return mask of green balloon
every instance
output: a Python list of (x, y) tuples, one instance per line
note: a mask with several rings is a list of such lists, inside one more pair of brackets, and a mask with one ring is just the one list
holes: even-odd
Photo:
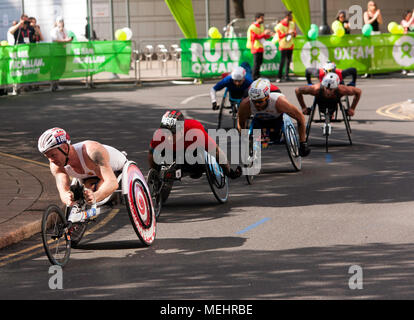
[(311, 28), (308, 32), (308, 38), (311, 40), (316, 40), (318, 37), (318, 30), (312, 29)]
[(310, 29), (313, 29), (318, 30), (318, 26), (315, 24), (311, 24)]
[(362, 29), (362, 34), (367, 37), (369, 37), (371, 34), (373, 30), (373, 28), (371, 24), (365, 24)]

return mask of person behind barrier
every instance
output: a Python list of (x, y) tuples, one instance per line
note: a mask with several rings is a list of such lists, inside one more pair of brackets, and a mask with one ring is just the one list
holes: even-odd
[[(112, 147), (90, 140), (83, 141), (75, 144), (71, 144), (70, 136), (64, 129), (56, 127), (47, 130), (38, 138), (38, 149), (49, 161), (51, 172), (55, 178), (57, 187), (62, 203), (68, 206), (72, 206), (76, 205), (74, 193), (70, 191), (71, 182), (70, 177), (76, 178), (82, 181), (85, 187), (84, 192), (84, 197), (86, 202), (91, 205), (95, 204), (105, 199), (113, 193), (118, 187), (118, 182), (114, 172), (122, 170), (124, 165), (127, 161), (126, 157), (123, 153)], [(86, 218), (80, 212), (72, 211), (68, 219), (72, 223), (82, 221)]]
[(348, 76), (352, 76), (352, 80), (346, 85), (351, 86), (356, 86), (357, 72), (356, 68), (348, 68), (344, 70), (336, 68), (336, 63), (329, 61), (319, 69), (315, 68), (306, 68), (305, 73), (306, 78), (308, 85), (312, 85), (311, 75), (318, 78), (320, 82), (321, 82), (325, 75), (331, 72), (337, 74), (340, 80), (340, 84), (344, 84), (344, 78)]
[(37, 21), (35, 17), (29, 17), (30, 25), (34, 30), (35, 32), (33, 37), (35, 42), (43, 42), (44, 40), (42, 33), (40, 29), (40, 27), (37, 23)]
[(232, 99), (241, 99), (247, 95), (247, 91), (249, 87), (253, 81), (250, 76), (242, 66), (237, 66), (239, 67), (234, 68), (230, 75), (226, 76), (213, 87), (211, 88), (210, 93), (211, 100), (212, 104), (212, 109), (215, 110), (219, 109), (216, 99), (216, 92), (222, 90), (223, 88), (227, 88)]
[[(159, 151), (157, 147), (162, 143), (165, 143), (165, 149), (159, 152), (166, 152), (170, 151), (174, 153), (174, 159), (178, 151), (186, 152), (189, 147), (200, 147), (206, 151), (215, 150), (214, 155), (218, 161), (225, 175), (233, 179), (240, 177), (241, 173), (241, 168), (239, 165), (234, 171), (228, 162), (227, 157), (212, 138), (208, 134), (202, 124), (198, 121), (194, 119), (185, 119), (183, 114), (178, 110), (167, 111), (162, 117), (160, 127), (154, 132), (153, 137), (150, 143), (148, 155), (148, 161), (150, 168), (160, 171), (161, 164), (154, 159), (154, 154)], [(191, 172), (190, 178), (196, 179), (202, 176), (204, 166), (200, 164), (189, 164), (184, 158), (183, 170)], [(199, 134), (202, 138), (202, 142), (195, 136), (188, 138), (188, 132)], [(180, 121), (184, 132), (177, 132), (177, 125)], [(166, 136), (163, 129), (169, 130), (170, 135)], [(184, 147), (184, 151), (179, 149)]]
[(253, 73), (252, 75), (254, 80), (260, 77), (260, 68), (263, 61), (264, 50), (263, 41), (270, 38), (273, 34), (272, 30), (264, 29), (263, 25), (264, 21), (264, 13), (256, 13), (255, 18), (255, 22), (250, 25), (247, 31), (247, 37), (246, 48), (250, 49), (253, 56)]
[(13, 34), (14, 38), (14, 43), (9, 43), (11, 44), (9, 45), (34, 43), (35, 41), (34, 37), (35, 31), (30, 25), (30, 22), (28, 17), (26, 14), (22, 14), (20, 20), (17, 24), (12, 26), (8, 31), (9, 33)]
[(279, 49), (281, 53), (281, 59), (278, 72), (278, 76), (277, 82), (281, 82), (283, 77), (283, 69), (285, 65), (286, 67), (285, 78), (286, 82), (290, 80), (289, 75), (290, 66), (292, 58), (294, 47), (294, 39), (297, 35), (295, 21), (294, 23), (293, 18), (292, 11), (287, 11), (284, 18), (276, 27), (278, 35), (279, 43)]
[(345, 110), (349, 116), (354, 116), (356, 107), (360, 99), (362, 93), (361, 89), (351, 86), (341, 85), (339, 76), (335, 73), (327, 73), (321, 82), (313, 85), (296, 88), (295, 93), (302, 110), (303, 114), (308, 115), (310, 114), (311, 108), (308, 109), (304, 101), (303, 95), (311, 95), (315, 97), (316, 101), (320, 108), (328, 108), (328, 110), (335, 110), (342, 96), (354, 96), (353, 102), (348, 110)]
[(305, 118), (298, 108), (290, 103), (283, 94), (276, 92), (270, 92), (270, 80), (260, 78), (253, 82), (248, 91), (248, 96), (241, 103), (239, 107), (237, 128), (241, 132), (242, 129), (247, 129), (247, 122), (250, 117), (253, 116), (252, 125), (253, 129), (262, 128), (268, 128), (273, 129), (274, 135), (271, 140), (277, 141), (280, 138), (283, 121), (283, 113), (285, 113), (297, 121), (298, 127), (300, 147), (299, 150), (301, 156), (305, 157), (309, 155), (310, 149), (306, 142), (306, 129)]

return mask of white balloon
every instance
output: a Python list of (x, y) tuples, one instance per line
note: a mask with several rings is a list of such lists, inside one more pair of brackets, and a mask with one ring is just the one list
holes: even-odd
[(126, 27), (122, 29), (126, 34), (127, 36), (126, 40), (130, 40), (131, 39), (133, 34), (131, 29), (127, 27)]

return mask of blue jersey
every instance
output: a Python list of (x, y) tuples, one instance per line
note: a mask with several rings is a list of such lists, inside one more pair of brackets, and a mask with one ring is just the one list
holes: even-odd
[(240, 99), (246, 96), (247, 96), (247, 91), (253, 81), (249, 74), (246, 74), (244, 83), (239, 87), (237, 87), (234, 83), (230, 75), (227, 76), (217, 83), (213, 88), (215, 91), (219, 91), (225, 87), (229, 90), (231, 98), (238, 99)]

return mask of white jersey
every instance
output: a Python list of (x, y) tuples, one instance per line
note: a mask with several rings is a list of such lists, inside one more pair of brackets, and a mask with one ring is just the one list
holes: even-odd
[(252, 116), (258, 119), (266, 120), (269, 119), (274, 119), (279, 117), (282, 113), (278, 112), (277, 108), (276, 107), (276, 103), (279, 97), (284, 95), (280, 93), (275, 92), (271, 92), (273, 93), (270, 93), (268, 103), (265, 109), (260, 111), (257, 110), (253, 102), (250, 99), (250, 108)]
[[(96, 177), (98, 175), (92, 170), (91, 170), (86, 166), (83, 155), (82, 148), (85, 142), (81, 142), (73, 145), (74, 148), (80, 160), (81, 165), (84, 172), (83, 174), (78, 173), (69, 165), (65, 166), (64, 168), (67, 174), (72, 177), (80, 179), (84, 179), (92, 177)], [(109, 160), (111, 168), (114, 172), (118, 171), (122, 169), (127, 160), (126, 156), (118, 150), (110, 146), (104, 145), (102, 146), (108, 151), (109, 155)]]

